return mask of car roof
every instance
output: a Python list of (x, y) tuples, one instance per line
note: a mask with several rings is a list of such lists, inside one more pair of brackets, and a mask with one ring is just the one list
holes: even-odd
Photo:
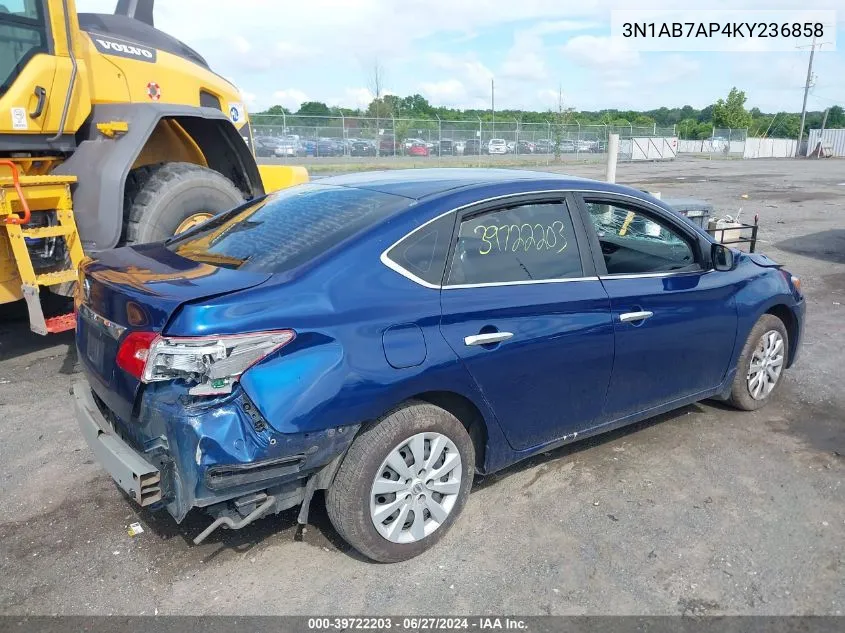
[(605, 188), (612, 190), (613, 186), (587, 179), (555, 173), (514, 169), (472, 168), (433, 168), (425, 169), (390, 170), (354, 173), (321, 179), (315, 182), (322, 184), (342, 186), (372, 190), (419, 200), (426, 197), (438, 195), (455, 189), (494, 184), (522, 182), (554, 182), (554, 187), (578, 189), (589, 183), (592, 188)]

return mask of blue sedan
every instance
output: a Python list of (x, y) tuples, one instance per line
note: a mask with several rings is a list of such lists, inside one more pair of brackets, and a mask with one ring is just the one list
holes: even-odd
[(388, 562), (411, 558), (435, 544), (461, 513), (476, 473), (491, 473), (529, 456), (707, 398), (721, 399), (742, 410), (757, 409), (771, 399), (799, 348), (805, 311), (799, 280), (767, 257), (730, 250), (655, 198), (629, 187), (529, 171), (437, 169), (355, 174), (302, 185), (250, 201), (168, 241), (109, 250), (82, 265), (78, 298), (77, 347), (86, 378), (73, 388), (80, 428), (100, 463), (139, 505), (168, 511), (178, 523), (195, 507), (214, 518), (194, 542), (199, 543), (221, 525), (236, 530), (264, 516), (300, 505), (299, 521), (305, 524), (313, 492), (324, 488), (328, 515), (341, 536), (370, 559)]

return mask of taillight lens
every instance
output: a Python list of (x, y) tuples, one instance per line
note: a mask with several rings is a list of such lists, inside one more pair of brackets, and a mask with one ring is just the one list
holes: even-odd
[(213, 395), (229, 393), (237, 380), (248, 368), (293, 340), (295, 333), (290, 330), (275, 331), (226, 336), (192, 337), (163, 337), (150, 332), (132, 332), (123, 340), (118, 353), (118, 365), (140, 380), (146, 383), (177, 379), (182, 379), (195, 384), (188, 390), (191, 395)]
[(136, 378), (142, 380), (151, 345), (158, 336), (155, 332), (135, 331), (129, 333), (123, 340), (119, 347), (116, 360), (118, 366)]

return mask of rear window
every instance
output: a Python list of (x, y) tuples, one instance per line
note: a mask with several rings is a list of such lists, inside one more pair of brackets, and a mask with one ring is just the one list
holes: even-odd
[(223, 214), (168, 242), (167, 247), (172, 251), (191, 260), (221, 267), (259, 272), (276, 273), (287, 271), (313, 260), (344, 240), (370, 227), (394, 213), (410, 206), (414, 201), (408, 198), (368, 190), (316, 184), (306, 184), (283, 190), (254, 203), (245, 205)]

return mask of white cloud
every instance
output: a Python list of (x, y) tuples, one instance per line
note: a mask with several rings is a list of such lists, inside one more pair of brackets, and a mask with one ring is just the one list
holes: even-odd
[(514, 42), (501, 67), (501, 76), (505, 78), (520, 81), (543, 81), (549, 76), (545, 60), (543, 56), (543, 47), (541, 39), (530, 34), (524, 32), (515, 34)]
[(545, 36), (571, 31), (577, 31), (597, 27), (596, 23), (567, 20), (559, 21), (541, 21), (530, 27), (515, 31), (512, 44), (501, 67), (499, 74), (505, 78), (518, 81), (544, 81), (549, 75), (546, 59), (550, 54), (545, 41)]
[(436, 102), (452, 105), (458, 104), (467, 99), (467, 92), (466, 88), (462, 82), (456, 79), (443, 80), (444, 81), (421, 84), (421, 88), (429, 97)]
[(639, 52), (630, 50), (618, 39), (607, 36), (579, 35), (569, 39), (562, 48), (563, 53), (577, 63), (581, 65), (600, 70), (624, 68), (629, 68), (639, 65), (641, 60)]
[(290, 89), (286, 90), (278, 90), (272, 93), (273, 106), (277, 104), (286, 107), (292, 111), (298, 110), (301, 104), (309, 99), (305, 93), (296, 89)]
[(536, 96), (542, 110), (557, 110), (559, 101), (562, 101), (564, 108), (568, 107), (567, 103), (568, 101), (566, 92), (561, 94), (558, 90), (550, 89), (542, 89), (537, 91)]
[[(621, 0), (593, 0), (577, 3), (558, 0), (526, 0), (492, 3), (488, 0), (316, 0), (305, 2), (241, 0), (234, 12), (230, 0), (176, 0), (155, 5), (156, 27), (186, 43), (206, 58), (214, 72), (232, 78), (258, 109), (280, 102), (279, 93), (290, 108), (309, 98), (346, 106), (365, 105), (363, 85), (367, 85), (366, 65), (376, 58), (386, 67), (389, 87), (403, 95), (418, 91), (439, 106), (440, 95), (461, 107), (489, 107), (491, 76), (496, 78), (496, 107), (544, 108), (540, 91), (562, 82), (575, 107), (638, 107), (653, 103), (706, 105), (735, 84), (749, 93), (749, 106), (791, 108), (804, 77), (788, 68), (781, 81), (775, 68), (782, 65), (750, 53), (732, 56), (726, 64), (721, 56), (701, 58), (697, 74), (689, 57), (674, 61), (666, 55), (628, 51), (607, 37), (611, 10), (625, 6)], [(842, 100), (842, 83), (830, 78), (845, 76), (844, 54), (823, 52), (816, 55), (819, 77), (828, 83), (818, 89), (819, 99)], [(742, 9), (801, 8), (797, 0), (741, 0)], [(78, 11), (112, 13), (116, 0), (76, 0)], [(838, 10), (840, 29), (845, 17), (841, 0), (814, 0), (813, 8)], [(737, 9), (737, 0), (706, 0), (706, 10)], [(785, 65), (806, 68), (806, 54), (784, 53)], [(642, 7), (676, 9), (678, 0), (645, 0)], [(636, 91), (626, 86), (632, 83), (650, 88)], [(458, 51), (447, 55), (434, 50)]]
[(439, 75), (450, 75), (446, 78), (438, 81), (420, 82), (418, 86), (420, 92), (431, 102), (451, 107), (472, 108), (489, 107), (491, 92), (491, 80), (494, 76), (493, 72), (472, 53), (458, 57), (440, 53), (430, 53), (427, 59), (432, 68), (437, 69)]
[[(365, 109), (373, 101), (373, 96), (369, 89), (362, 87), (356, 88), (346, 88), (343, 98), (331, 100), (332, 102), (347, 107), (353, 107)], [(389, 92), (384, 93), (389, 95)]]
[(530, 51), (518, 52), (511, 51), (508, 57), (503, 64), (501, 70), (501, 76), (505, 78), (520, 81), (542, 81), (548, 78), (549, 75), (544, 58), (537, 52)]
[(696, 73), (700, 71), (700, 64), (695, 60), (680, 54), (670, 54), (656, 59), (654, 63), (644, 68), (645, 75), (645, 79), (650, 85), (655, 86), (683, 82)]

